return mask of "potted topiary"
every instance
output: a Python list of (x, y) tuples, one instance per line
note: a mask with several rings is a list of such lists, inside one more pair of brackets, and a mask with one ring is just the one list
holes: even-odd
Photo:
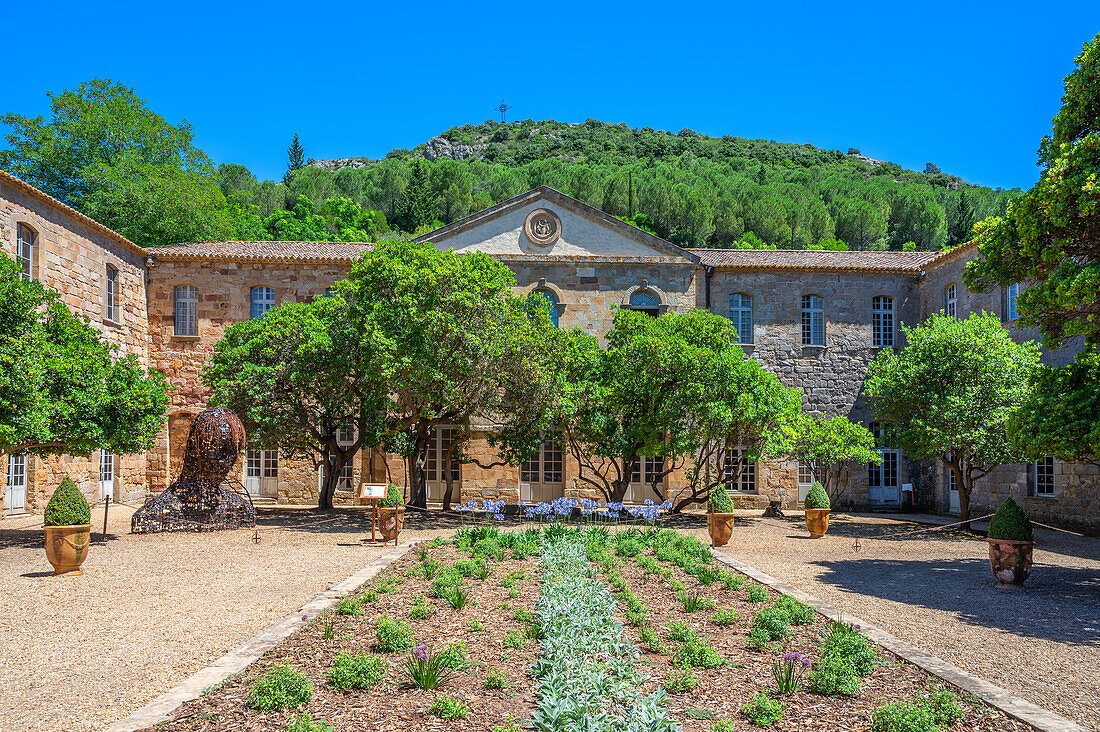
[(45, 507), (43, 522), (47, 557), (54, 569), (54, 576), (78, 576), (83, 574), (80, 568), (86, 557), (90, 540), (90, 509), (86, 500), (71, 478), (66, 475)]
[(807, 493), (804, 501), (805, 519), (808, 530), (814, 538), (820, 538), (827, 532), (830, 509), (830, 498), (820, 482), (815, 481)]
[(378, 501), (378, 515), (382, 537), (387, 540), (396, 538), (403, 525), (404, 505), (404, 497), (402, 491), (395, 485), (391, 483), (387, 486), (386, 496)]
[(735, 521), (733, 501), (730, 497), (724, 484), (720, 484), (711, 491), (708, 503), (708, 511), (707, 515), (708, 529), (713, 547), (723, 546), (727, 544), (731, 536)]
[(1032, 560), (1033, 549), (1035, 544), (1032, 525), (1025, 513), (1010, 496), (1001, 505), (991, 519), (987, 539), (989, 546), (989, 557), (991, 569), (998, 582), (1004, 585), (1022, 585), (1029, 576)]

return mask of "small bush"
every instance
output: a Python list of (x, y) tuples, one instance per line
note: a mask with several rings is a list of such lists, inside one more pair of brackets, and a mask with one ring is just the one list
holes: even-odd
[(429, 617), (435, 612), (435, 608), (432, 604), (428, 602), (424, 596), (420, 596), (412, 607), (409, 612), (410, 617), (417, 620), (423, 620)]
[(676, 665), (687, 668), (700, 668), (713, 669), (724, 665), (724, 660), (704, 639), (697, 639), (691, 642), (684, 643), (680, 646), (675, 659)]
[(835, 622), (830, 624), (824, 636), (821, 648), (823, 657), (834, 657), (844, 659), (850, 663), (857, 674), (862, 677), (868, 675), (880, 661), (870, 641), (860, 633), (857, 628), (840, 622)]
[(326, 676), (329, 684), (335, 688), (343, 690), (352, 689), (368, 689), (380, 683), (386, 675), (386, 665), (383, 659), (377, 656), (367, 654), (355, 656), (341, 652), (337, 657), (333, 666), (326, 671)]
[(484, 689), (504, 689), (507, 685), (506, 677), (503, 670), (496, 668), (490, 668), (487, 672), (486, 678), (483, 684)]
[(762, 692), (758, 692), (753, 698), (751, 702), (742, 708), (742, 712), (751, 719), (754, 724), (761, 727), (766, 727), (780, 720), (784, 716), (785, 705)]
[(769, 595), (767, 591), (762, 585), (751, 584), (746, 588), (747, 596), (749, 601), (755, 603), (759, 603), (767, 601)]
[(672, 693), (685, 693), (694, 689), (698, 684), (697, 680), (690, 669), (684, 669), (680, 671), (673, 670), (669, 672), (664, 685), (667, 690)]
[(872, 732), (939, 732), (939, 728), (935, 723), (930, 712), (923, 706), (909, 702), (896, 701), (875, 709), (872, 713)]
[(826, 656), (813, 666), (810, 678), (809, 689), (816, 693), (829, 696), (855, 696), (859, 693), (861, 686), (860, 678), (851, 662), (847, 659), (839, 656)]
[(727, 609), (720, 609), (711, 616), (710, 621), (712, 624), (724, 627), (731, 625), (739, 619), (739, 613), (733, 610)]
[(503, 646), (506, 648), (513, 648), (517, 649), (525, 647), (526, 641), (523, 635), (516, 631), (511, 631), (504, 637)]
[(712, 600), (693, 593), (685, 593), (680, 596), (681, 603), (685, 612), (692, 613), (699, 611), (705, 611), (713, 609), (716, 603)]
[(720, 578), (727, 590), (738, 590), (743, 584), (745, 579), (744, 575), (730, 571), (723, 571)]
[(275, 711), (287, 708), (292, 709), (305, 705), (312, 699), (313, 693), (312, 685), (304, 674), (286, 665), (280, 664), (270, 670), (256, 682), (249, 694), (248, 704), (251, 708), (263, 711)]
[(464, 703), (452, 697), (445, 695), (441, 695), (434, 700), (429, 708), (429, 712), (436, 716), (448, 721), (454, 721), (459, 719), (463, 719), (468, 715), (469, 709)]
[(289, 724), (284, 728), (284, 732), (333, 732), (332, 726), (324, 721), (314, 720), (312, 716), (306, 712), (302, 712)]
[(697, 637), (687, 624), (675, 621), (668, 624), (669, 639), (676, 642), (689, 642), (694, 641)]
[(731, 513), (735, 510), (733, 501), (729, 495), (724, 484), (719, 484), (716, 488), (712, 489), (709, 499), (709, 505), (714, 513)]
[(461, 586), (451, 586), (445, 593), (445, 599), (452, 608), (456, 610), (462, 610), (469, 602), (469, 592)]
[(815, 481), (808, 491), (804, 501), (804, 509), (830, 509), (830, 501), (829, 496), (820, 482)]
[(1023, 541), (1032, 541), (1034, 536), (1032, 524), (1026, 514), (1010, 496), (999, 507), (990, 521), (989, 530), (987, 536), (991, 539)]
[(750, 644), (762, 650), (770, 642), (786, 640), (790, 634), (788, 614), (783, 609), (774, 604), (765, 607), (754, 613), (749, 639)]
[(931, 714), (936, 725), (947, 728), (963, 719), (964, 715), (956, 694), (950, 689), (942, 685), (939, 689), (929, 693), (921, 702)]
[(732, 722), (727, 720), (722, 720), (714, 723), (712, 726), (712, 732), (738, 732), (734, 727)]
[(504, 553), (503, 549), (497, 541), (489, 538), (479, 540), (472, 545), (472, 552), (475, 557), (490, 557), (498, 562), (504, 559)]
[(458, 641), (450, 643), (444, 650), (439, 652), (440, 663), (444, 666), (453, 670), (462, 671), (469, 668), (468, 647), (464, 641)]
[(375, 648), (381, 652), (400, 653), (413, 649), (413, 630), (408, 624), (400, 620), (396, 620), (384, 615), (379, 618), (376, 633), (377, 642)]
[(472, 632), (483, 632), (485, 628), (485, 625), (483, 620), (479, 618), (474, 618), (469, 621), (469, 627)]
[(813, 623), (816, 618), (813, 608), (791, 596), (785, 595), (774, 603), (774, 607), (785, 614), (790, 624), (795, 625), (803, 625)]
[(90, 524), (90, 508), (85, 498), (71, 478), (66, 475), (49, 500), (44, 511), (43, 522), (44, 526), (62, 526)]
[(395, 484), (391, 483), (387, 487), (386, 496), (377, 502), (379, 507), (395, 508), (404, 505), (404, 501), (403, 492)]
[(652, 628), (646, 627), (642, 627), (639, 633), (640, 640), (651, 652), (658, 653), (665, 653), (667, 649), (656, 632)]

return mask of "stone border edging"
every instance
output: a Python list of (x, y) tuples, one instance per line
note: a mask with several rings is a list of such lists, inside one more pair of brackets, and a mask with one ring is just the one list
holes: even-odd
[(1086, 728), (1010, 693), (1006, 690), (924, 651), (851, 614), (846, 613), (751, 566), (711, 548), (710, 552), (721, 562), (734, 568), (753, 579), (783, 594), (792, 596), (810, 605), (827, 618), (858, 626), (861, 633), (875, 643), (951, 685), (969, 692), (1013, 718), (1028, 724), (1043, 732), (1089, 732)]
[(408, 542), (381, 556), (370, 561), (354, 574), (317, 595), (300, 608), (272, 624), (235, 649), (227, 653), (210, 665), (196, 672), (175, 687), (157, 697), (125, 718), (110, 725), (103, 732), (133, 732), (168, 720), (172, 712), (184, 703), (200, 697), (205, 689), (222, 682), (244, 669), (281, 641), (338, 602), (342, 597), (358, 588), (406, 553), (414, 543)]

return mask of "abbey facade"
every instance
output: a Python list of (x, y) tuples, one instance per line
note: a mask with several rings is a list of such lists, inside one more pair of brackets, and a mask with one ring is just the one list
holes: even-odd
[[(967, 292), (961, 277), (964, 264), (977, 254), (969, 245), (942, 253), (724, 250), (682, 249), (549, 188), (539, 188), (421, 237), (443, 250), (487, 252), (515, 273), (518, 291), (540, 291), (551, 301), (558, 326), (605, 335), (617, 308), (634, 308), (654, 315), (703, 308), (734, 320), (746, 353), (776, 374), (786, 386), (801, 388), (806, 411), (848, 418), (879, 429), (861, 391), (867, 368), (880, 349), (903, 346), (900, 324), (914, 324), (940, 310), (961, 318), (976, 310), (996, 313), (1018, 339), (1038, 339), (1037, 331), (1015, 327), (1015, 290), (982, 294)], [(153, 450), (143, 454), (48, 458), (8, 454), (0, 465), (6, 514), (40, 511), (65, 472), (92, 498), (136, 503), (166, 487), (175, 477), (192, 418), (206, 407), (209, 394), (201, 380), (202, 370), (226, 327), (286, 302), (304, 302), (324, 295), (370, 245), (357, 243), (273, 242), (201, 242), (145, 249), (4, 172), (0, 172), (0, 251), (20, 262), (25, 272), (61, 294), (67, 305), (87, 316), (117, 349), (166, 374), (173, 388), (167, 422)], [(1100, 533), (1100, 475), (1095, 467), (1048, 459), (1002, 466), (982, 482), (972, 498), (974, 516), (987, 513), (1011, 494), (1039, 521)], [(841, 503), (860, 508), (897, 508), (910, 505), (946, 515), (958, 510), (958, 496), (941, 464), (910, 460), (901, 452), (884, 446), (882, 466), (853, 465)], [(577, 478), (580, 467), (549, 438), (535, 457), (523, 465), (481, 469), (469, 463), (451, 468), (456, 500), (500, 498), (512, 503), (594, 495)], [(235, 473), (256, 502), (309, 504), (317, 501), (319, 474), (311, 462), (286, 459), (274, 451), (249, 449)], [(729, 488), (740, 507), (762, 507), (775, 499), (794, 509), (810, 484), (808, 469), (791, 460), (742, 464)], [(341, 480), (346, 501), (361, 481), (405, 483), (403, 462), (391, 456), (369, 452), (358, 455)], [(446, 485), (446, 456), (454, 430), (443, 426), (436, 431), (428, 462), (429, 500), (440, 500)], [(647, 475), (663, 472), (659, 459), (645, 459), (636, 473), (626, 500), (656, 498)], [(674, 472), (657, 482), (662, 495), (674, 500), (685, 485), (682, 474)], [(493, 462), (487, 443), (478, 438), (470, 449), (484, 464)], [(1073, 349), (1044, 353), (1047, 363), (1072, 361)]]

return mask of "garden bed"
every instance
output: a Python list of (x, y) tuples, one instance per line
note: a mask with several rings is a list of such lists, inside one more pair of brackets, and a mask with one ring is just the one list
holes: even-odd
[[(670, 531), (577, 531), (557, 525), (542, 532), (500, 534), (493, 528), (460, 530), (455, 543), (421, 545), (224, 685), (179, 708), (171, 721), (156, 729), (183, 730), (290, 729), (299, 732), (334, 730), (518, 730), (534, 717), (543, 721), (558, 713), (564, 730), (577, 701), (591, 711), (620, 709), (622, 717), (608, 722), (609, 730), (658, 716), (668, 730), (678, 725), (686, 732), (750, 729), (776, 715), (769, 730), (870, 730), (877, 708), (896, 703), (878, 716), (877, 731), (953, 730), (1031, 730), (976, 699), (948, 692), (937, 679), (866, 642), (856, 634), (718, 564), (697, 541)], [(442, 664), (441, 673), (452, 676), (438, 689), (424, 690), (410, 683), (405, 670), (409, 662), (422, 667)], [(576, 591), (542, 594), (539, 552), (553, 544), (553, 583), (571, 582)], [(804, 670), (801, 690), (779, 694), (772, 667), (785, 659), (796, 671)], [(569, 646), (599, 648), (596, 663), (570, 663)], [(535, 664), (542, 652), (539, 639), (559, 661), (552, 670)], [(884, 726), (890, 716), (921, 721), (925, 727)], [(595, 671), (609, 674), (607, 684), (574, 678)], [(583, 617), (562, 623), (556, 614), (580, 611)], [(578, 545), (561, 555), (561, 542)], [(623, 623), (599, 622), (602, 613)], [(579, 563), (581, 571), (561, 572)], [(545, 708), (555, 694), (554, 710)]]

